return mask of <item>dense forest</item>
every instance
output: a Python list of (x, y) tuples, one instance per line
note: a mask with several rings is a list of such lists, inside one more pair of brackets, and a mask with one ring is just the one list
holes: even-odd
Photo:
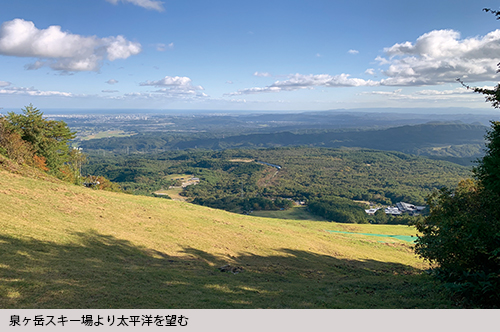
[[(421, 205), (425, 204), (425, 197), (435, 189), (445, 186), (453, 186), (468, 174), (468, 168), (451, 163), (395, 152), (390, 152), (362, 149), (335, 149), (323, 148), (291, 147), (265, 149), (210, 151), (199, 150), (173, 151), (154, 154), (104, 155), (97, 153), (91, 154), (88, 164), (84, 166), (83, 172), (87, 174), (101, 174), (113, 181), (118, 183), (126, 190), (133, 193), (150, 195), (156, 191), (176, 185), (177, 180), (171, 178), (170, 174), (185, 174), (201, 179), (197, 185), (186, 186), (181, 193), (189, 202), (237, 212), (245, 212), (262, 209), (287, 209), (290, 205), (290, 200), (307, 202), (344, 199), (366, 201), (388, 205), (403, 201)], [(281, 168), (266, 165), (255, 161), (262, 161), (281, 166)]]

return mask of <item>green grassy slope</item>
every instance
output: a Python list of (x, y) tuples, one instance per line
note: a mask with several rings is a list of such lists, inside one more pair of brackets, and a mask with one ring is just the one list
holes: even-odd
[[(309, 221), (283, 220), (239, 215), (176, 201), (106, 192), (100, 192), (59, 182), (27, 177), (0, 170), (0, 308), (437, 308), (453, 306), (421, 271), (428, 266), (415, 257), (409, 244), (399, 240), (325, 232), (333, 230), (406, 235), (413, 234), (414, 230), (405, 226), (347, 225)], [(227, 264), (242, 268), (242, 273), (220, 272), (218, 268)]]

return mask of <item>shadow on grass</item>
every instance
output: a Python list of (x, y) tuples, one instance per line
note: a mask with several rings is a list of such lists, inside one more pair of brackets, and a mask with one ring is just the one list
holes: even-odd
[[(368, 260), (364, 261), (347, 260), (299, 250), (281, 249), (268, 257), (244, 253), (228, 257), (217, 256), (195, 248), (185, 247), (178, 256), (170, 256), (160, 252), (136, 246), (130, 242), (94, 232), (76, 234), (79, 240), (66, 244), (57, 244), (31, 239), (19, 239), (0, 234), (0, 308), (442, 308), (451, 307), (450, 302), (436, 290), (436, 286), (419, 271), (405, 265)], [(218, 268), (229, 264), (242, 273), (220, 272)]]

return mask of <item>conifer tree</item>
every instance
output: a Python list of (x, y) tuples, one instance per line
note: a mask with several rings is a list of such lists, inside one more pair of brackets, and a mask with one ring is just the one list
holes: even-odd
[(75, 138), (76, 133), (71, 131), (65, 122), (45, 119), (41, 111), (31, 104), (23, 109), (21, 114), (17, 114), (13, 112), (9, 112), (6, 118), (10, 130), (20, 135), (22, 139), (30, 144), (34, 151), (35, 155), (45, 158), (46, 164), (50, 172), (56, 175), (60, 173), (60, 169), (64, 164), (70, 160), (69, 140)]

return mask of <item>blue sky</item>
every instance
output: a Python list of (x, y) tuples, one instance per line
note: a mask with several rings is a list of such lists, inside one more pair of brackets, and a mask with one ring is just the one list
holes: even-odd
[(0, 6), (0, 108), (19, 109), (30, 103), (40, 108), (99, 108), (241, 110), (315, 110), (394, 107), (490, 107), (481, 96), (470, 93), (454, 80), (459, 77), (473, 86), (492, 86), (500, 80), (495, 67), (500, 60), (500, 23), (491, 14), (483, 12), (482, 8), (500, 9), (497, 1), (481, 0), (359, 1), (287, 0), (247, 1), (169, 0), (18, 0), (3, 2)]

